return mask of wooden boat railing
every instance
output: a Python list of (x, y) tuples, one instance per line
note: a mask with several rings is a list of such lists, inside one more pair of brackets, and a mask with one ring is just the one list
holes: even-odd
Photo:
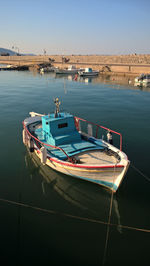
[(75, 124), (78, 131), (80, 131), (80, 121), (87, 122), (85, 123), (90, 124), (96, 126), (96, 131), (95, 138), (98, 138), (98, 134), (99, 128), (101, 128), (105, 130), (105, 131), (109, 131), (117, 135), (119, 135), (120, 139), (120, 151), (122, 151), (122, 134), (120, 133), (105, 127), (100, 125), (86, 120), (75, 116), (74, 118), (75, 120)]

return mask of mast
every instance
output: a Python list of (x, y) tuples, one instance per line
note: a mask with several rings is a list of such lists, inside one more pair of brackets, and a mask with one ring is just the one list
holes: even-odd
[(55, 98), (54, 101), (56, 107), (55, 112), (55, 117), (56, 119), (59, 115), (60, 109), (59, 107), (61, 103), (58, 98)]

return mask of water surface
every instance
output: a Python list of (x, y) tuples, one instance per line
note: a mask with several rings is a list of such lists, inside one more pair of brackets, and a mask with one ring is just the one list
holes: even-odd
[[(56, 78), (54, 74), (40, 75), (36, 73), (11, 71), (12, 72), (0, 71), (0, 125), (1, 148), (0, 157), (1, 164), (0, 185), (0, 205), (1, 209), (0, 232), (1, 237), (0, 258), (7, 265), (113, 265), (147, 265), (150, 259), (149, 251), (150, 241), (150, 214), (149, 210), (150, 200), (150, 188), (149, 153), (150, 143), (149, 139), (150, 133), (150, 93), (149, 89), (142, 90), (129, 85), (101, 78), (88, 81), (80, 80), (76, 81), (63, 77)], [(112, 209), (110, 220), (111, 226), (107, 225), (110, 212), (111, 193), (102, 187), (63, 175), (41, 165), (37, 158), (28, 153), (22, 142), (22, 122), (29, 112), (49, 113), (54, 110), (53, 98), (60, 97), (62, 110), (69, 112), (75, 115), (100, 124), (122, 133), (123, 137), (123, 151), (128, 155), (131, 165), (117, 193), (113, 196)]]

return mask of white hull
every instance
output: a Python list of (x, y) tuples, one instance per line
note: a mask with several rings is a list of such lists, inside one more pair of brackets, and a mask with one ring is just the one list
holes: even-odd
[[(46, 165), (47, 165), (53, 169), (64, 174), (72, 176), (81, 179), (102, 185), (116, 192), (120, 185), (122, 180), (128, 169), (129, 165), (129, 161), (127, 160), (123, 167), (117, 167), (122, 164), (120, 164), (112, 165), (112, 168), (110, 168), (105, 165), (104, 166), (103, 164), (104, 168), (99, 168), (95, 166), (94, 168), (88, 168), (94, 165), (88, 165), (84, 168), (80, 168), (80, 167), (80, 165), (73, 166), (71, 163), (65, 163), (59, 160), (55, 160), (54, 158), (48, 158), (46, 161)], [(41, 155), (40, 151), (34, 150), (35, 154), (41, 159)], [(79, 166), (79, 167), (75, 167), (78, 166)]]
[(133, 84), (136, 86), (146, 86), (150, 85), (150, 80), (145, 80), (143, 81), (137, 81)]
[(85, 73), (87, 72), (81, 73), (79, 73), (79, 76), (84, 77), (91, 77), (98, 76), (99, 72), (96, 72), (92, 71), (94, 72), (91, 72), (87, 73), (89, 72)]
[[(71, 176), (98, 184), (106, 187), (110, 189), (114, 192), (116, 192), (120, 185), (126, 173), (130, 163), (125, 153), (124, 153), (112, 145), (106, 142), (101, 140), (107, 146), (109, 150), (118, 155), (120, 159), (106, 153), (100, 150), (95, 150), (85, 151), (77, 154), (78, 163), (74, 163), (66, 160), (61, 160), (46, 152), (46, 158), (44, 164), (61, 173)], [(41, 120), (41, 114), (40, 116), (36, 116), (25, 119), (24, 124), (24, 134), (23, 138), (24, 143), (30, 147), (29, 141), (31, 138), (31, 133), (35, 127), (34, 124)], [(32, 147), (35, 154), (40, 158), (41, 162), (43, 162), (43, 155), (40, 148), (34, 143)], [(26, 130), (28, 125), (31, 130)], [(32, 116), (35, 113), (31, 113)]]
[(150, 84), (150, 75), (145, 74), (147, 75), (142, 74), (140, 77), (136, 77), (135, 80), (135, 84), (133, 85), (138, 86), (146, 86)]
[(44, 67), (46, 68), (41, 68), (40, 71), (40, 73), (45, 73), (54, 72), (55, 70), (55, 68), (51, 67)]

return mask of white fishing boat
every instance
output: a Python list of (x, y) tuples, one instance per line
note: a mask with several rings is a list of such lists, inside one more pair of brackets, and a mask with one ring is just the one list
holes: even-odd
[(63, 68), (65, 69), (60, 68), (56, 69), (55, 72), (57, 74), (73, 74), (71, 75), (76, 74), (77, 74), (79, 70), (80, 69), (78, 69), (73, 65), (72, 65), (67, 68)]
[(91, 77), (98, 76), (99, 72), (98, 70), (92, 70), (92, 68), (85, 68), (84, 70), (78, 71), (79, 76), (84, 77)]
[(150, 84), (150, 74), (141, 74), (140, 76), (135, 78), (135, 86), (148, 86), (146, 85)]
[[(106, 187), (110, 189), (114, 192), (116, 192), (120, 185), (126, 173), (129, 166), (129, 161), (127, 155), (122, 150), (122, 135), (119, 133), (102, 126), (87, 121), (78, 117), (75, 117), (69, 113), (59, 112), (59, 101), (57, 97), (55, 100), (56, 108), (55, 113), (44, 115), (33, 112), (30, 112), (30, 117), (27, 117), (23, 122), (23, 141), (25, 145), (28, 145), (30, 151), (35, 153), (40, 159), (42, 163), (47, 165), (57, 171), (75, 178), (93, 182)], [(117, 134), (120, 139), (120, 149), (112, 145), (112, 134)], [(108, 138), (108, 142), (98, 137), (98, 131), (100, 128), (106, 130)], [(86, 133), (81, 130), (81, 123), (86, 123), (88, 129)], [(94, 125), (96, 128), (96, 135), (93, 136), (92, 132)]]

